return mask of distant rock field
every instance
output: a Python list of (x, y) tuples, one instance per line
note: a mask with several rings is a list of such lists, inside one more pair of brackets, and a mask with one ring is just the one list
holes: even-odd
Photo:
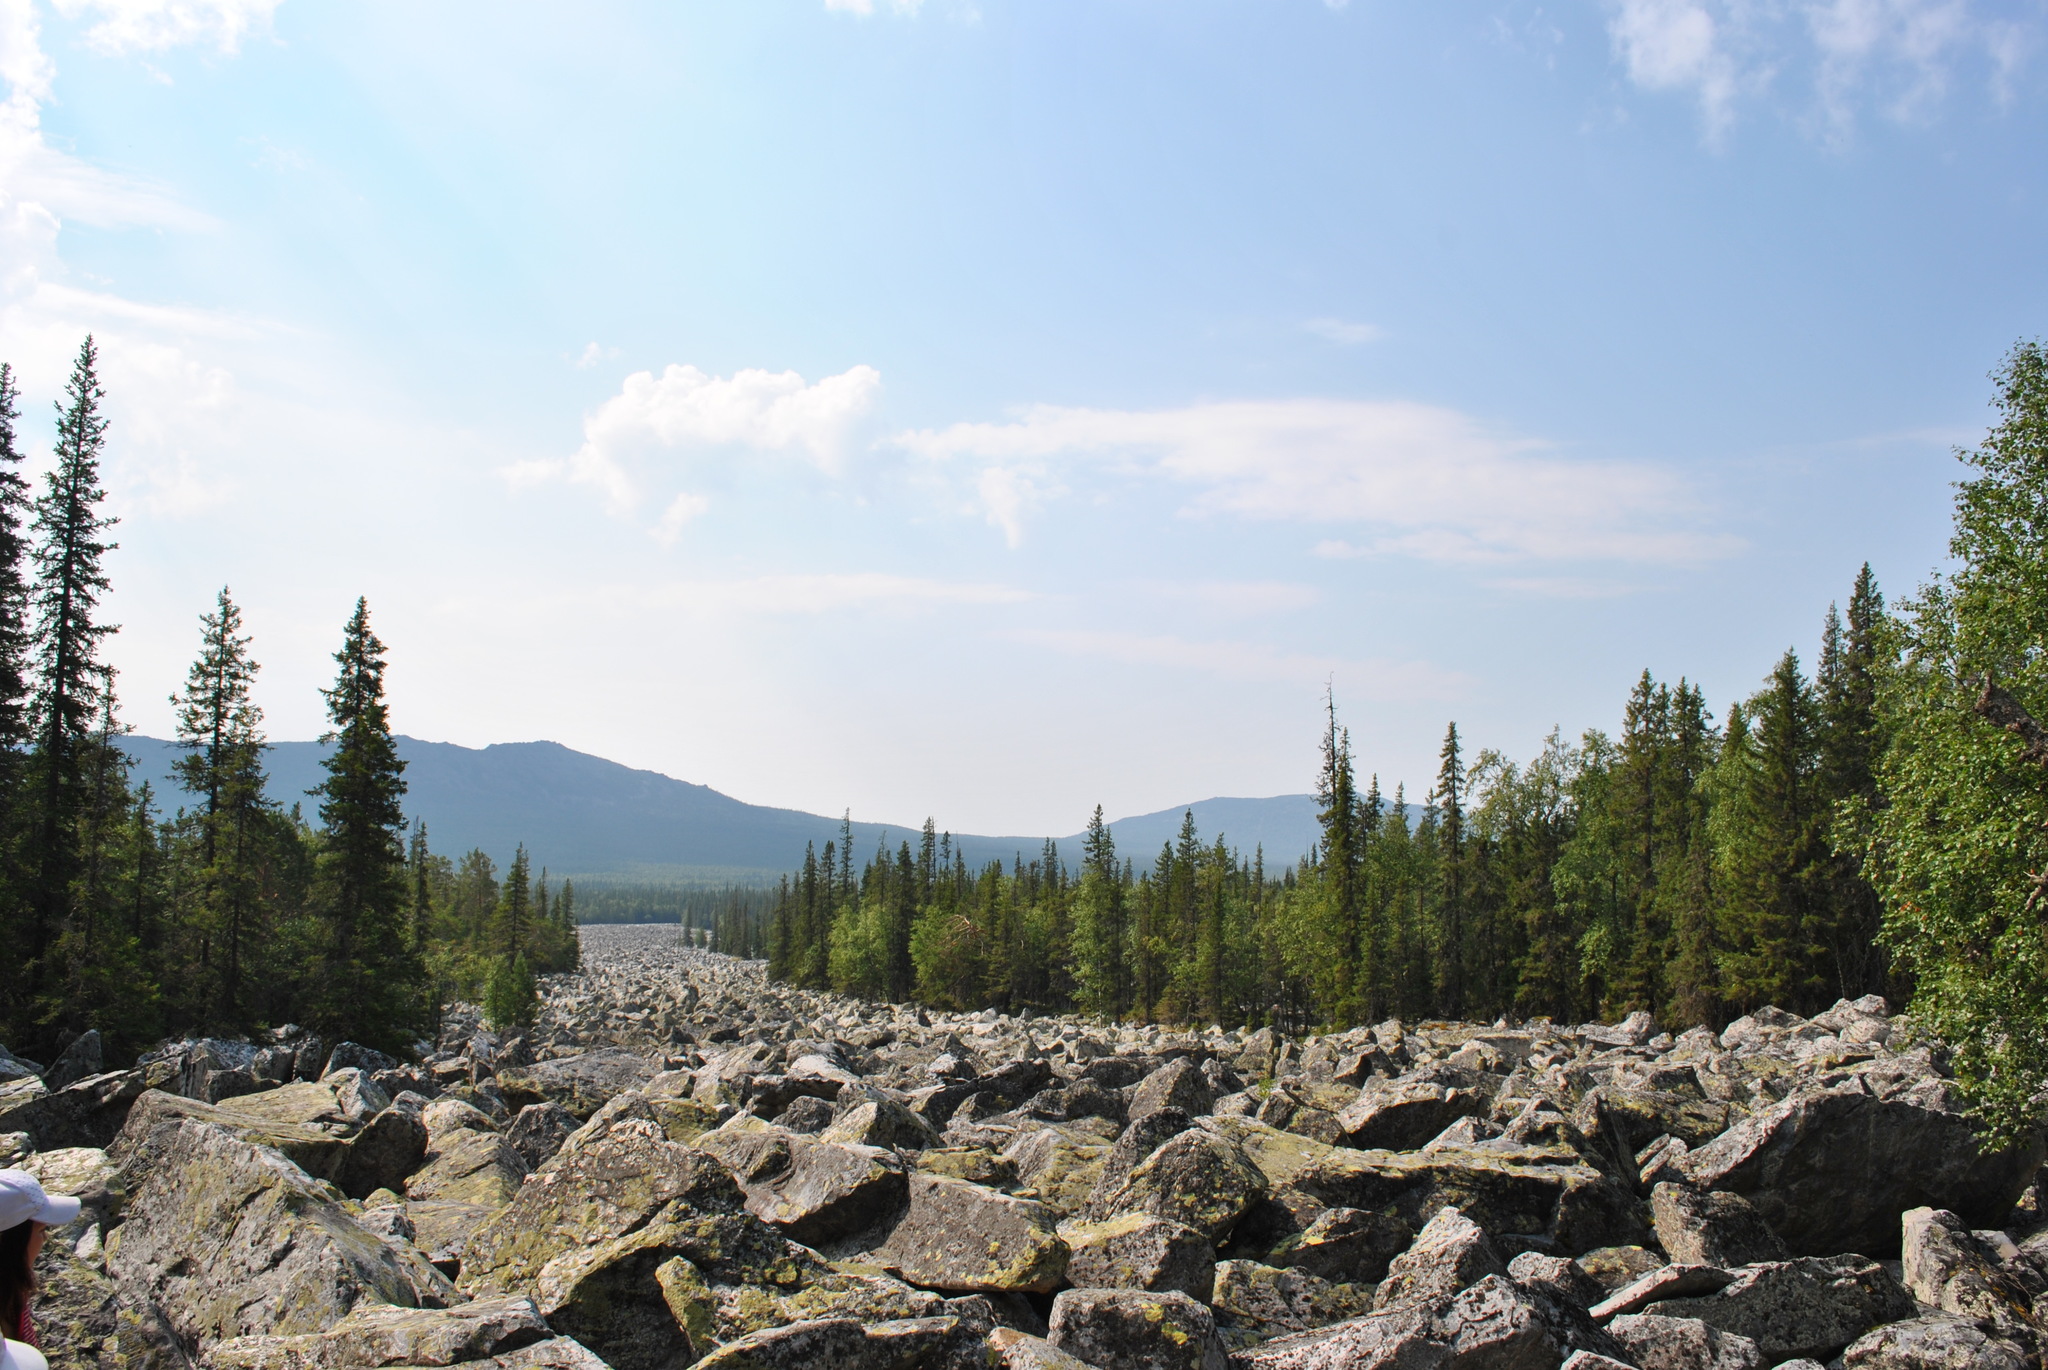
[(130, 1070), (103, 1072), (91, 1033), (48, 1069), (0, 1052), (0, 1161), (85, 1204), (44, 1249), (34, 1316), (52, 1366), (115, 1370), (327, 1370), (396, 1366), (584, 1370), (994, 1370), (1761, 1370), (1765, 1367), (2012, 1370), (2042, 1366), (2048, 1304), (2048, 1220), (2038, 1183), (2044, 1148), (1985, 1149), (1958, 1110), (1942, 1052), (1872, 997), (1805, 1019), (1772, 1010), (1672, 1038), (1640, 1014), (1618, 1025), (1388, 1023), (1320, 1037), (1114, 1025), (1074, 1018), (937, 1014), (776, 986), (756, 964), (681, 945), (673, 926), (593, 927), (584, 930), (584, 971), (550, 980), (535, 1029), (503, 1039), (457, 1005), (433, 1051), (414, 1064), (283, 1028), (262, 1042), (169, 1042)]

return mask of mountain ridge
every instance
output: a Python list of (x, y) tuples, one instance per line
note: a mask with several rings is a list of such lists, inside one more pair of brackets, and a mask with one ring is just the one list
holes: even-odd
[[(496, 743), (478, 749), (398, 735), (395, 740), (407, 768), (407, 815), (426, 821), (431, 848), (448, 856), (480, 847), (502, 862), (523, 841), (537, 867), (579, 878), (693, 885), (767, 883), (801, 865), (805, 847), (839, 839), (841, 819), (791, 809), (751, 804), (706, 786), (588, 754), (551, 741)], [(1307, 853), (1316, 836), (1314, 797), (1307, 794), (1262, 798), (1218, 797), (1116, 820), (1109, 825), (1120, 854), (1144, 865), (1179, 832), (1183, 813), (1192, 810), (1204, 843), (1213, 843), (1219, 831), (1245, 855), (1262, 846), (1269, 866), (1290, 864)], [(272, 742), (265, 755), (273, 799), (314, 807), (306, 793), (322, 779), (323, 744), (309, 741)], [(170, 770), (180, 748), (171, 741), (132, 734), (121, 741), (134, 764), (133, 784), (150, 781), (162, 812), (174, 811), (183, 795)], [(953, 835), (970, 866), (1038, 855), (1046, 837)], [(915, 840), (922, 826), (862, 821), (851, 824), (858, 853), (863, 860), (877, 843)], [(1052, 837), (1070, 864), (1078, 860), (1079, 833)]]

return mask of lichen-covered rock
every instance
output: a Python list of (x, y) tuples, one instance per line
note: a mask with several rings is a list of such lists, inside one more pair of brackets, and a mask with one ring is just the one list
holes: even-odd
[(850, 1108), (817, 1135), (821, 1142), (918, 1150), (939, 1145), (939, 1136), (930, 1124), (893, 1100), (872, 1099)]
[(1068, 1289), (1055, 1298), (1046, 1341), (1100, 1370), (1228, 1370), (1227, 1355), (1210, 1310), (1183, 1293), (1100, 1289)]
[(2038, 1350), (1999, 1338), (1974, 1321), (1944, 1312), (1881, 1325), (1858, 1339), (1840, 1357), (1844, 1370), (2035, 1370), (2041, 1364)]
[(1886, 1257), (1900, 1248), (1899, 1214), (1917, 1207), (1947, 1208), (1973, 1227), (1990, 1227), (2001, 1221), (2041, 1164), (2044, 1149), (2038, 1136), (2025, 1148), (1985, 1152), (1968, 1118), (1901, 1096), (1885, 1100), (1857, 1089), (1803, 1089), (1686, 1155), (1679, 1164), (1696, 1188), (1733, 1191), (1747, 1198), (1794, 1254), (1821, 1256), (1849, 1252)]
[(771, 1183), (749, 1190), (748, 1209), (781, 1229), (793, 1239), (814, 1247), (852, 1236), (888, 1219), (908, 1202), (908, 1182), (905, 1167), (893, 1151), (877, 1147), (805, 1140), (793, 1147), (790, 1168)]
[(435, 1134), (423, 1164), (404, 1181), (406, 1194), (410, 1199), (465, 1204), (495, 1208), (509, 1203), (519, 1192), (527, 1171), (526, 1161), (508, 1139), (499, 1132), (464, 1128)]
[(1416, 1232), (1404, 1220), (1384, 1214), (1343, 1206), (1322, 1210), (1300, 1231), (1285, 1238), (1272, 1249), (1267, 1261), (1276, 1266), (1295, 1268), (1334, 1282), (1376, 1284), (1384, 1278), (1390, 1262), (1411, 1246)]
[(1651, 1203), (1652, 1222), (1659, 1242), (1673, 1263), (1731, 1268), (1752, 1263), (1790, 1259), (1790, 1251), (1757, 1211), (1742, 1195), (1724, 1191), (1699, 1192), (1667, 1181), (1654, 1186)]
[(1507, 1266), (1485, 1232), (1453, 1206), (1440, 1210), (1420, 1232), (1409, 1250), (1393, 1261), (1375, 1296), (1374, 1307), (1380, 1311), (1406, 1303), (1427, 1303), (1444, 1299), (1490, 1275), (1507, 1276)]
[(1112, 1148), (1100, 1138), (1069, 1125), (1050, 1125), (1021, 1134), (1002, 1153), (1015, 1165), (1018, 1183), (1063, 1218), (1082, 1212)]
[(1573, 1259), (1525, 1251), (1513, 1258), (1508, 1265), (1509, 1278), (1520, 1288), (1540, 1294), (1566, 1306), (1589, 1309), (1607, 1295), (1604, 1287)]
[(1000, 1370), (1094, 1370), (1083, 1362), (1041, 1338), (1009, 1327), (997, 1327), (987, 1335), (986, 1343), (995, 1356), (994, 1365)]
[(1213, 1242), (1221, 1243), (1265, 1190), (1265, 1178), (1230, 1138), (1201, 1129), (1192, 1129), (1169, 1139), (1154, 1150), (1098, 1208), (1110, 1212), (1143, 1212), (1178, 1222), (1201, 1232)]
[(1308, 1330), (1372, 1312), (1372, 1290), (1355, 1285), (1333, 1283), (1299, 1270), (1278, 1268), (1243, 1260), (1228, 1260), (1216, 1263), (1211, 1293), (1206, 1301), (1237, 1336), (1226, 1339), (1247, 1342)]
[(1754, 1340), (1721, 1330), (1697, 1319), (1635, 1314), (1616, 1317), (1606, 1330), (1626, 1350), (1629, 1362), (1642, 1370), (1762, 1370), (1768, 1363)]
[(336, 1177), (337, 1183), (351, 1198), (362, 1199), (381, 1189), (400, 1190), (426, 1157), (429, 1132), (419, 1116), (408, 1109), (388, 1106), (369, 1120), (350, 1140)]
[(366, 1299), (410, 1307), (438, 1297), (443, 1284), (423, 1259), (411, 1268), (393, 1248), (355, 1223), (322, 1189), (281, 1156), (202, 1122), (181, 1118), (160, 1124), (146, 1141), (152, 1168), (131, 1196), (129, 1215), (108, 1250), (108, 1273), (158, 1306), (182, 1338), (209, 1339), (260, 1333), (290, 1334), (325, 1330)]
[(134, 1105), (147, 1091), (164, 1089), (176, 1083), (176, 1069), (166, 1062), (156, 1062), (133, 1069), (87, 1076), (53, 1092), (34, 1076), (0, 1090), (0, 1134), (22, 1132), (30, 1135), (35, 1149), (84, 1148), (110, 1149)]
[(209, 1370), (341, 1370), (345, 1367), (409, 1366), (434, 1367), (485, 1360), (548, 1340), (554, 1335), (531, 1300), (521, 1297), (476, 1300), (453, 1308), (428, 1310), (364, 1303), (322, 1333), (291, 1336), (253, 1336), (218, 1341), (202, 1349), (201, 1364)]
[(1154, 1108), (1133, 1116), (1112, 1146), (1089, 1196), (1089, 1208), (1099, 1216), (1113, 1211), (1116, 1193), (1133, 1171), (1166, 1142), (1188, 1131), (1193, 1125), (1191, 1116), (1180, 1107), (1168, 1105)]
[(1057, 1234), (1054, 1213), (1044, 1205), (967, 1182), (916, 1172), (909, 1176), (909, 1209), (869, 1259), (920, 1286), (958, 1292), (1050, 1292), (1062, 1282), (1068, 1257), (1067, 1245)]
[(520, 1155), (529, 1169), (537, 1168), (553, 1156), (580, 1124), (574, 1114), (550, 1099), (522, 1107), (506, 1132), (506, 1139)]
[(650, 1082), (659, 1071), (658, 1065), (645, 1057), (623, 1049), (607, 1048), (549, 1060), (516, 1070), (498, 1072), (496, 1089), (514, 1111), (530, 1104), (553, 1101), (580, 1119), (587, 1119), (616, 1095)]
[(1912, 1296), (1881, 1264), (1852, 1254), (1830, 1257), (1812, 1257), (1748, 1266), (1720, 1292), (1704, 1297), (1670, 1299), (1649, 1304), (1644, 1311), (1666, 1317), (1695, 1319), (1755, 1341), (1769, 1364), (1800, 1356), (1828, 1360), (1875, 1325), (1912, 1318), (1918, 1310)]
[(1377, 1081), (1366, 1087), (1357, 1100), (1337, 1115), (1336, 1123), (1344, 1143), (1358, 1149), (1400, 1151), (1418, 1149), (1458, 1119), (1485, 1111), (1487, 1100), (1476, 1090), (1452, 1087), (1425, 1080)]
[(1206, 1114), (1213, 1102), (1214, 1092), (1196, 1064), (1188, 1058), (1180, 1058), (1169, 1062), (1150, 1073), (1136, 1087), (1126, 1113), (1127, 1123), (1135, 1123), (1150, 1114), (1166, 1108), (1176, 1109), (1188, 1117)]
[(1216, 1266), (1213, 1246), (1203, 1234), (1176, 1222), (1139, 1212), (1094, 1222), (1072, 1222), (1059, 1226), (1059, 1234), (1069, 1247), (1066, 1281), (1077, 1287), (1177, 1290), (1207, 1301), (1214, 1283)]
[(1609, 1293), (1617, 1292), (1668, 1263), (1663, 1255), (1640, 1246), (1628, 1245), (1598, 1248), (1581, 1254), (1575, 1259), (1582, 1269)]
[(34, 1306), (40, 1348), (52, 1365), (68, 1370), (188, 1370), (190, 1363), (186, 1345), (161, 1312), (138, 1292), (115, 1283), (95, 1260), (79, 1258), (53, 1239), (47, 1243), (36, 1267), (37, 1287)]
[(2043, 1330), (2032, 1305), (2036, 1292), (1951, 1211), (1922, 1208), (1907, 1212), (1902, 1219), (1902, 1281), (1920, 1303), (1979, 1322), (1996, 1337), (2022, 1344), (2038, 1344)]

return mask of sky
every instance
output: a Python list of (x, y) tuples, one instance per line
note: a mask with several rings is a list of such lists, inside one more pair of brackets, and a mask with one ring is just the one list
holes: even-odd
[(1982, 436), (1998, 358), (2048, 319), (2048, 0), (827, 0), (555, 5), (273, 0), (0, 0), (0, 357), (17, 368), (32, 466), (47, 463), (54, 402), (86, 333), (102, 348), (117, 679), (127, 722), (163, 737), (206, 610), (225, 584), (246, 613), (272, 737), (315, 736), (342, 626), (359, 594), (389, 650), (392, 724), (405, 734), (474, 746), (544, 738), (765, 803), (971, 832), (1041, 834), (1202, 798), (1310, 789), (1329, 689), (1364, 769), (1424, 792), (1450, 721), (1468, 746), (1528, 757), (1551, 730), (1612, 729), (1639, 673), (1699, 681), (1719, 717), (1793, 647), (1811, 665), (1823, 616), (1866, 560), (1895, 599), (1943, 564), (1956, 449)]

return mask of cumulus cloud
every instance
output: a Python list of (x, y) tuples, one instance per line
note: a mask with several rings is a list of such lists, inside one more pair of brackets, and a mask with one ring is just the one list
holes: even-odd
[(516, 487), (561, 478), (594, 485), (605, 491), (615, 511), (624, 512), (640, 503), (642, 483), (631, 473), (639, 455), (652, 447), (686, 451), (729, 448), (798, 453), (829, 474), (838, 471), (851, 427), (867, 412), (880, 385), (880, 372), (864, 364), (809, 384), (795, 371), (742, 370), (729, 377), (714, 377), (690, 365), (670, 364), (660, 376), (646, 370), (627, 377), (618, 393), (585, 418), (583, 445), (568, 459), (527, 461), (505, 468), (503, 473)]
[(2010, 77), (2040, 34), (2042, 20), (1987, 13), (1983, 0), (1608, 0), (1612, 46), (1633, 84), (1642, 90), (1685, 93), (1698, 101), (1706, 139), (1717, 144), (1733, 124), (1740, 101), (1777, 88), (1829, 142), (1846, 138), (1866, 105), (1902, 122), (1929, 116), (1965, 68), (1978, 62), (1995, 97), (2005, 98)]
[[(1119, 411), (1041, 406), (1008, 423), (970, 423), (898, 435), (897, 444), (929, 460), (977, 462), (987, 516), (1013, 540), (1027, 506), (1011, 496), (1021, 481), (1043, 490), (1046, 472), (1095, 470), (1166, 481), (1190, 492), (1184, 513), (1353, 526), (1358, 532), (1317, 547), (1324, 555), (1408, 555), (1441, 562), (1527, 559), (1687, 562), (1728, 554), (1736, 540), (1690, 527), (1698, 493), (1670, 471), (1646, 464), (1576, 460), (1554, 454), (1545, 443), (1496, 432), (1453, 410), (1412, 403), (1299, 399), (1208, 403), (1173, 410)], [(991, 489), (1011, 502), (988, 500)]]
[(208, 43), (224, 54), (234, 55), (246, 35), (269, 30), (273, 15), (281, 0), (55, 0), (57, 11), (73, 19), (82, 14), (98, 17), (85, 36), (94, 50), (115, 55)]

